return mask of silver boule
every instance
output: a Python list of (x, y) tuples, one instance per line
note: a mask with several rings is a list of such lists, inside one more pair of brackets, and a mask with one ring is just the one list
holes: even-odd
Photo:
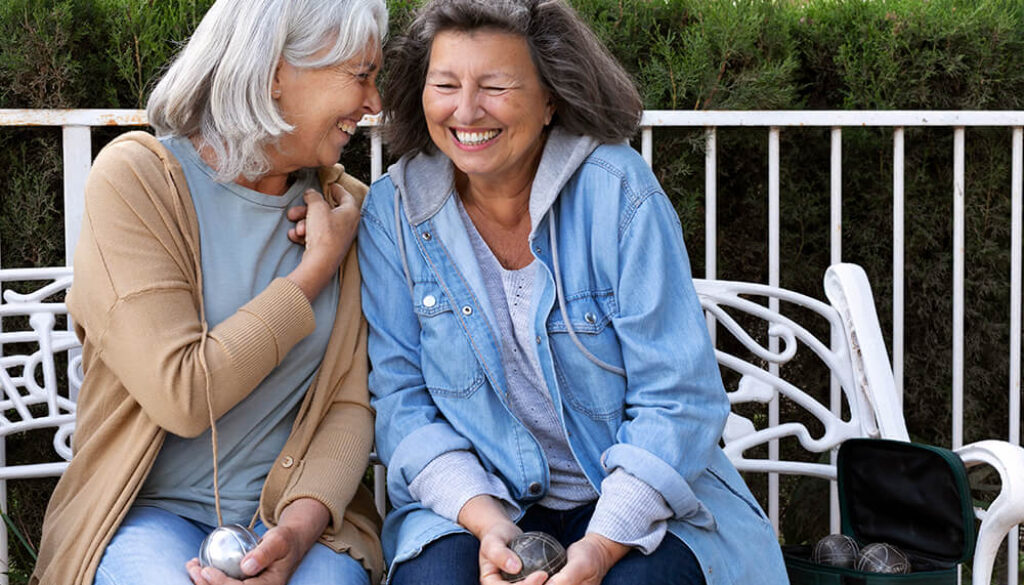
[(241, 570), (240, 565), (243, 557), (257, 546), (259, 539), (257, 535), (247, 527), (239, 524), (229, 524), (215, 528), (203, 541), (200, 547), (199, 556), (200, 564), (204, 567), (212, 567), (218, 569), (233, 579), (241, 580), (246, 577)]
[(503, 579), (511, 583), (515, 583), (525, 580), (527, 576), (536, 571), (544, 571), (550, 577), (559, 571), (565, 566), (567, 559), (566, 552), (560, 542), (550, 535), (542, 532), (525, 532), (512, 539), (508, 546), (520, 559), (522, 563), (522, 568), (517, 574), (508, 574), (503, 569), (499, 571)]
[(908, 557), (902, 550), (888, 543), (872, 543), (865, 546), (859, 554), (855, 567), (858, 571), (889, 574), (909, 574), (912, 570), (911, 563)]
[(831, 534), (819, 540), (815, 545), (812, 553), (811, 560), (816, 563), (853, 569), (860, 551), (857, 541), (847, 535), (839, 534)]

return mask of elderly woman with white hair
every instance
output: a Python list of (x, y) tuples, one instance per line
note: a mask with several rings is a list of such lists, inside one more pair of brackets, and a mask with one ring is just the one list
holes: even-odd
[(203, 539), (220, 524), (239, 523), (261, 536), (259, 545), (239, 562), (244, 583), (352, 585), (379, 581), (383, 568), (378, 517), (369, 491), (361, 484), (372, 444), (373, 418), (367, 391), (366, 326), (360, 311), (360, 279), (353, 245), (365, 186), (344, 173), (337, 161), (363, 115), (380, 111), (376, 80), (388, 15), (383, 0), (217, 0), (152, 93), (147, 111), (157, 136), (135, 131), (116, 139), (98, 154), (86, 188), (86, 210), (74, 264), (75, 280), (67, 301), (83, 350), (83, 376), (72, 460), (50, 499), (33, 583), (68, 585), (142, 583), (215, 585), (240, 582), (196, 559)]

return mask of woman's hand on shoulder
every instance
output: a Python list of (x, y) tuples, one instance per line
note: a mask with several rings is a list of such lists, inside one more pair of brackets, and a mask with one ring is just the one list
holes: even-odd
[(547, 585), (600, 585), (608, 571), (630, 550), (628, 546), (618, 543), (596, 533), (588, 533), (580, 540), (571, 545), (567, 551), (567, 562), (564, 568), (553, 576), (547, 581)]
[[(305, 207), (305, 217), (296, 224), (294, 237), (289, 231), (289, 238), (304, 240), (305, 251), (298, 267), (287, 277), (296, 283), (312, 302), (337, 271), (357, 234), (360, 212), (355, 198), (336, 183), (330, 186), (340, 204), (332, 209), (321, 194), (313, 190), (307, 190), (304, 195)], [(290, 209), (289, 218), (295, 217)]]
[(305, 219), (307, 208), (304, 204), (287, 209), (287, 218), (296, 225), (288, 230), (288, 238), (294, 243), (305, 246), (305, 229), (306, 231)]

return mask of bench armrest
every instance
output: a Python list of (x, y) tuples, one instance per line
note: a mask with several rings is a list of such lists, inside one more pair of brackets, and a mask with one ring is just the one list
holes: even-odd
[(1024, 522), (1024, 449), (1009, 442), (996, 440), (985, 440), (967, 445), (955, 450), (968, 468), (983, 464), (991, 465), (999, 474), (1001, 481), (1001, 492), (986, 510), (976, 510), (976, 514), (981, 521), (976, 544), (973, 563), (972, 580), (973, 585), (989, 585), (996, 556), (1000, 544), (1013, 527)]

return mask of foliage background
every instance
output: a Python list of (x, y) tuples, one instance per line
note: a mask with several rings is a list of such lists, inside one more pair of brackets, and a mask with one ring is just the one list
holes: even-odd
[[(572, 0), (636, 80), (648, 109), (947, 109), (1021, 110), (1024, 92), (1024, 1), (1012, 0)], [(0, 5), (0, 108), (142, 108), (153, 81), (211, 4), (210, 0), (4, 0)], [(906, 133), (906, 409), (908, 426), (914, 440), (942, 445), (951, 444), (952, 130), (908, 129)], [(969, 383), (965, 441), (1006, 436), (1009, 327), (1010, 135), (1002, 129), (977, 129), (968, 132), (965, 380)], [(4, 267), (63, 263), (60, 129), (4, 128), (0, 136), (0, 251)], [(843, 132), (843, 258), (864, 265), (874, 287), (883, 331), (890, 332), (892, 195), (891, 130), (849, 128)], [(829, 262), (829, 129), (786, 129), (782, 135), (782, 285), (820, 297), (820, 276)], [(763, 282), (767, 280), (767, 134), (764, 129), (719, 131), (719, 277)], [(664, 129), (657, 132), (654, 168), (681, 216), (696, 276), (703, 274), (703, 137), (701, 131)], [(790, 481), (785, 487), (783, 538), (795, 543), (822, 533), (822, 518), (799, 515), (809, 498), (821, 498), (821, 488)], [(53, 482), (15, 481), (10, 492), (11, 516), (36, 543), (42, 510)], [(342, 159), (357, 176), (369, 176), (366, 138), (355, 141)], [(40, 441), (28, 436), (9, 440), (8, 460), (31, 460)], [(394, 31), (402, 29), (417, 1), (390, 1)], [(11, 569), (12, 582), (23, 582), (32, 560), (15, 549)], [(96, 150), (120, 130), (94, 130)]]

